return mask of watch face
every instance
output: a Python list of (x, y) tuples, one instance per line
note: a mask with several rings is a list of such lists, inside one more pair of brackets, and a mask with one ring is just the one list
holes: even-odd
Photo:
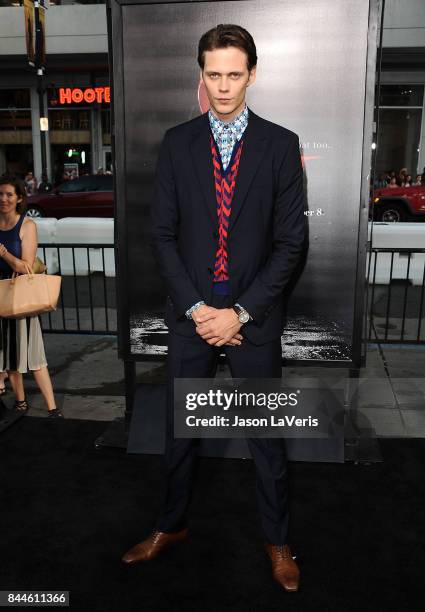
[(239, 314), (239, 319), (240, 323), (244, 324), (248, 322), (249, 320), (249, 316), (248, 312), (244, 311)]

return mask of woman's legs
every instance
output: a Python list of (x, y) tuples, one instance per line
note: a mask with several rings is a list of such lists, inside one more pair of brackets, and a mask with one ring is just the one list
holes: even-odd
[[(56, 409), (56, 404), (51, 381), (47, 366), (43, 366), (38, 370), (33, 370), (34, 377), (46, 403), (48, 410), (51, 411)], [(9, 371), (8, 374), (9, 378), (15, 397), (16, 401), (21, 402), (25, 400), (25, 392), (23, 382), (23, 377), (21, 373), (14, 371)]]
[(33, 374), (36, 382), (42, 394), (46, 404), (49, 411), (56, 410), (56, 404), (55, 400), (51, 381), (47, 366), (43, 366), (38, 370), (33, 370)]
[(0, 372), (0, 395), (3, 395), (5, 392), (5, 380), (6, 380), (8, 376), (7, 372)]
[(22, 374), (16, 371), (8, 371), (9, 378), (15, 397), (16, 401), (21, 401), (25, 400), (25, 392), (23, 382), (23, 378)]

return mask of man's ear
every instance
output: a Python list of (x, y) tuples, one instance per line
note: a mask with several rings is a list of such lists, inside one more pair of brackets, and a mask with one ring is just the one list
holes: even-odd
[(254, 83), (256, 79), (256, 66), (254, 66), (251, 70), (249, 75), (249, 79), (247, 83), (247, 87), (248, 86)]

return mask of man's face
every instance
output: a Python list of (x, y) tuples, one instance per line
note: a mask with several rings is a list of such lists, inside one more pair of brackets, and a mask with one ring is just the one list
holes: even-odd
[(255, 66), (249, 73), (247, 65), (247, 54), (237, 47), (227, 47), (205, 52), (204, 68), (201, 72), (201, 78), (205, 86), (211, 108), (217, 117), (226, 122), (230, 121), (240, 113), (244, 107), (247, 87), (255, 81), (256, 71)]

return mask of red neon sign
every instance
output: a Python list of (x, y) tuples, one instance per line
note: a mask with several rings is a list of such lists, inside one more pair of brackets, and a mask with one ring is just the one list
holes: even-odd
[(110, 86), (98, 87), (81, 89), (79, 88), (59, 88), (59, 103), (62, 105), (67, 104), (84, 102), (90, 104), (97, 102), (98, 103), (110, 103)]

